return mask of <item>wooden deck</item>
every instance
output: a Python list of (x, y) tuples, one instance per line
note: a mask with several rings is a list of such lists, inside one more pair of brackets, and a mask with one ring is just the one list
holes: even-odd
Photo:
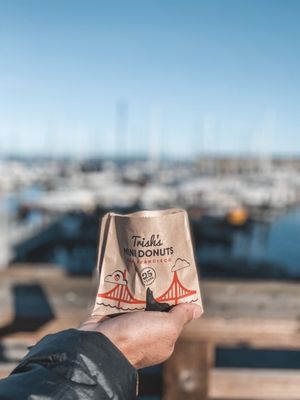
[[(205, 311), (203, 318), (188, 325), (177, 344), (173, 356), (164, 365), (163, 388), (157, 388), (154, 381), (150, 392), (162, 392), (163, 400), (216, 399), (300, 399), (300, 370), (266, 370), (214, 368), (214, 354), (217, 346), (244, 346), (252, 348), (289, 349), (300, 349), (300, 284), (279, 282), (221, 281), (203, 280), (201, 284), (203, 295)], [(24, 266), (26, 265), (0, 271), (0, 355), (3, 359), (0, 363), (0, 376), (5, 377), (27, 350), (27, 346), (33, 344), (45, 334), (76, 326), (87, 316), (89, 308), (93, 306), (96, 284), (89, 278), (65, 276), (58, 268)]]

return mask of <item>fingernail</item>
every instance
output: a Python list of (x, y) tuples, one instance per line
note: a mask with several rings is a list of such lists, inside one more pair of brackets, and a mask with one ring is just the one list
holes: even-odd
[(197, 319), (200, 318), (201, 314), (202, 316), (202, 311), (201, 307), (197, 306), (197, 308), (196, 306), (193, 312), (193, 319)]

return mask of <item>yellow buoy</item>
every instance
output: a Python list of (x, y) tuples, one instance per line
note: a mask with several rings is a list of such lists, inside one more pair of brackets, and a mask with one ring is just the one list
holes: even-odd
[(246, 223), (249, 217), (249, 214), (246, 208), (242, 207), (238, 207), (233, 209), (228, 212), (227, 219), (230, 224), (240, 226), (238, 225), (242, 225)]

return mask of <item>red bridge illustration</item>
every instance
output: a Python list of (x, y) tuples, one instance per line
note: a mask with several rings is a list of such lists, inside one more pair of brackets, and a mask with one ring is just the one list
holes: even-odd
[(126, 277), (126, 270), (121, 274), (123, 275), (123, 279), (121, 283), (116, 283), (115, 287), (112, 289), (104, 293), (100, 294), (97, 296), (106, 299), (113, 300), (117, 301), (117, 307), (120, 308), (121, 304), (121, 303), (132, 304), (146, 304), (146, 301), (139, 300), (134, 297), (130, 291), (127, 284)]
[[(121, 305), (122, 303), (132, 305), (141, 304), (145, 305), (147, 301), (137, 299), (133, 296), (129, 288), (128, 289), (127, 281), (125, 281), (126, 272), (125, 270), (123, 274), (124, 278), (121, 283), (116, 282), (116, 285), (110, 290), (104, 293), (97, 294), (99, 295), (97, 296), (103, 299), (113, 300), (117, 302), (117, 308), (122, 308)], [(175, 304), (178, 304), (179, 300), (186, 297), (196, 294), (196, 290), (190, 290), (184, 287), (180, 281), (178, 277), (177, 271), (173, 271), (173, 279), (169, 288), (160, 296), (156, 298), (156, 301), (161, 302), (175, 302)]]
[(174, 272), (173, 273), (173, 279), (171, 284), (167, 291), (157, 298), (156, 297), (156, 301), (160, 302), (164, 302), (175, 301), (175, 305), (178, 304), (179, 300), (186, 297), (193, 295), (197, 293), (196, 290), (190, 290), (184, 287), (180, 281), (178, 277), (177, 271), (176, 271)]

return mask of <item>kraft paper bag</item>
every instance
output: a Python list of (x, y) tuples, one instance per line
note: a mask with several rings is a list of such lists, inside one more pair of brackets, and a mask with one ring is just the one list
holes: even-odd
[(179, 209), (170, 209), (159, 211), (142, 211), (124, 215), (109, 213), (104, 216), (101, 223), (97, 269), (100, 275), (99, 286), (94, 308), (93, 315), (106, 315), (143, 310), (152, 311), (167, 311), (174, 305), (185, 302), (198, 304), (202, 307), (198, 276), (190, 230), (188, 216), (185, 210)]

